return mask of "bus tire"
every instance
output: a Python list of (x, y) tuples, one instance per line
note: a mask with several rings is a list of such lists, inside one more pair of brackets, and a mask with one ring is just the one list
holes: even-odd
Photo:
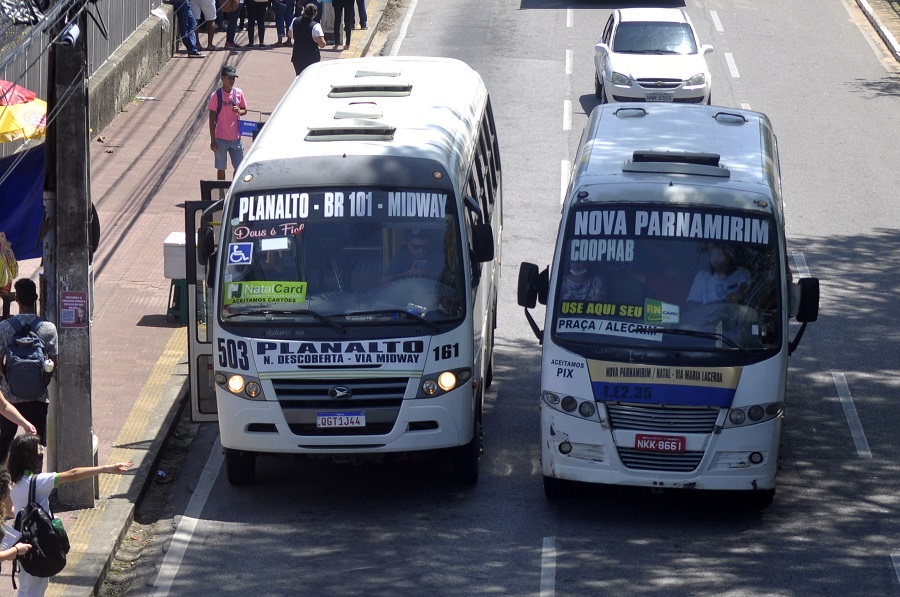
[(557, 478), (544, 475), (543, 478), (543, 487), (546, 498), (550, 500), (563, 499), (571, 496), (573, 488), (572, 482), (567, 480)]
[(245, 485), (253, 482), (255, 475), (256, 453), (224, 448), (227, 477), (229, 482), (233, 485)]
[(473, 436), (472, 440), (466, 444), (454, 449), (453, 456), (453, 466), (454, 480), (458, 483), (468, 485), (472, 485), (476, 483), (479, 477), (480, 459), (482, 448), (483, 435), (481, 422), (476, 419)]

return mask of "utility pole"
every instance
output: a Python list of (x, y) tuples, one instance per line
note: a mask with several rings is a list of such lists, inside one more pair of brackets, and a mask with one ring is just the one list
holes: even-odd
[[(70, 15), (80, 15), (61, 30), (77, 23), (78, 33), (69, 27), (70, 36), (58, 36), (49, 51), (51, 101), (48, 106), (54, 116), (48, 125), (45, 205), (48, 221), (44, 250), (46, 317), (57, 325), (59, 335), (59, 369), (56, 376), (57, 392), (51, 398), (50, 436), (53, 456), (50, 470), (61, 471), (94, 464), (92, 423), (91, 322), (92, 302), (90, 228), (91, 208), (86, 36), (87, 20), (80, 1), (56, 0), (72, 4)], [(79, 509), (94, 507), (94, 485), (88, 481), (61, 485), (57, 496), (60, 503)]]

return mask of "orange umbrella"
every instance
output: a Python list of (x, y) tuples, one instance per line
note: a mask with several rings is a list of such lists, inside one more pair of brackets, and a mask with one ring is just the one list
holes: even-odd
[(40, 138), (45, 136), (47, 104), (43, 100), (35, 99), (24, 103), (0, 106), (0, 142), (7, 142), (25, 138), (31, 139)]

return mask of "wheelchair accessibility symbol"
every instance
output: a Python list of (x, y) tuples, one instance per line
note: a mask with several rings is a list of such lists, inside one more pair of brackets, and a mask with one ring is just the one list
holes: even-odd
[(253, 242), (245, 242), (243, 243), (230, 243), (228, 247), (228, 259), (227, 263), (230, 265), (249, 265), (252, 260), (252, 256)]

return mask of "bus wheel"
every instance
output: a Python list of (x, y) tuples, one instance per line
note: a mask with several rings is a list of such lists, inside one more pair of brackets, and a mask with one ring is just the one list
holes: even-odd
[(464, 445), (454, 449), (453, 458), (453, 464), (454, 478), (456, 482), (463, 484), (471, 485), (477, 482), (479, 475), (479, 464), (482, 448), (483, 432), (481, 422), (476, 420), (473, 437), (471, 441)]
[(233, 485), (243, 485), (251, 483), (254, 479), (255, 473), (256, 453), (242, 451), (224, 448), (225, 456), (227, 477), (229, 482)]
[(566, 498), (572, 495), (573, 486), (571, 481), (543, 475), (543, 487), (546, 498), (552, 500)]

